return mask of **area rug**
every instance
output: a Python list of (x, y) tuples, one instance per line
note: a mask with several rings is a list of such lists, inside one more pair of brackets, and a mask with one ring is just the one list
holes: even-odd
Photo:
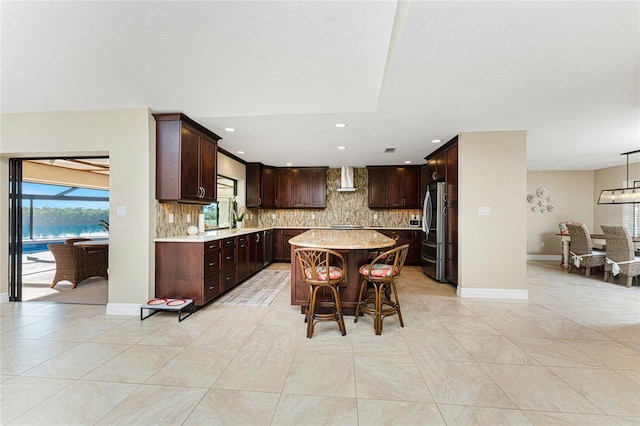
[(266, 306), (270, 305), (282, 289), (284, 287), (290, 284), (290, 271), (263, 270), (214, 302), (216, 305), (239, 306)]
[(88, 279), (82, 282), (73, 290), (72, 284), (66, 281), (62, 281), (57, 284), (55, 288), (50, 288), (48, 284), (28, 284), (23, 282), (23, 301), (44, 302), (72, 303), (79, 304), (104, 305), (108, 304), (108, 281), (101, 278), (97, 277)]

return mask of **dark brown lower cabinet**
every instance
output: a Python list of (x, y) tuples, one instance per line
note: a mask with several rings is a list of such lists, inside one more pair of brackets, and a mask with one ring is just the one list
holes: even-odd
[(238, 236), (237, 247), (236, 275), (239, 280), (246, 278), (251, 272), (249, 266), (249, 255), (250, 251), (249, 244), (249, 235), (242, 235)]
[(222, 239), (222, 259), (221, 266), (222, 264), (221, 281), (221, 292), (225, 292), (235, 286), (241, 279), (236, 280), (237, 251), (237, 237), (233, 238)]
[(408, 243), (410, 246), (406, 260), (406, 264), (415, 265), (419, 265), (421, 261), (420, 251), (421, 249), (421, 232), (419, 229), (413, 230), (375, 229), (379, 232), (392, 238), (397, 238), (397, 247)]
[(155, 270), (155, 296), (169, 298), (184, 298), (193, 299), (196, 306), (203, 306), (221, 293), (220, 283), (221, 251), (220, 240), (204, 243), (188, 243), (176, 242), (156, 243), (155, 248), (156, 263)]
[(288, 242), (290, 239), (307, 231), (307, 227), (303, 229), (299, 228), (281, 228), (274, 230), (274, 248), (273, 252), (275, 261), (287, 262), (291, 262), (291, 247)]
[(236, 237), (202, 243), (198, 242), (156, 242), (155, 247), (156, 258), (155, 275), (155, 297), (176, 298), (184, 298), (193, 299), (196, 306), (202, 306), (239, 283), (236, 277)]

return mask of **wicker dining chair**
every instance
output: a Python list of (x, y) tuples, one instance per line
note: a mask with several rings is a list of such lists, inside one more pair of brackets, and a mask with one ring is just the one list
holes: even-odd
[(626, 276), (626, 286), (631, 288), (634, 277), (640, 276), (640, 257), (635, 256), (633, 241), (630, 233), (627, 228), (623, 226), (600, 225), (604, 233), (606, 242), (606, 262), (604, 275), (604, 279), (607, 283), (611, 277), (620, 274)]
[(76, 288), (79, 283), (91, 277), (103, 277), (108, 280), (108, 257), (107, 250), (88, 251), (70, 244), (49, 244), (48, 247), (54, 257), (56, 264), (56, 272), (52, 283), (49, 287), (53, 288), (61, 281), (68, 281), (74, 284), (72, 288)]
[(585, 267), (585, 276), (590, 276), (591, 268), (602, 266), (605, 264), (606, 252), (597, 249), (593, 249), (590, 234), (585, 224), (568, 224), (566, 225), (569, 230), (570, 238), (570, 250), (571, 260), (569, 263), (569, 273), (575, 265), (576, 268)]

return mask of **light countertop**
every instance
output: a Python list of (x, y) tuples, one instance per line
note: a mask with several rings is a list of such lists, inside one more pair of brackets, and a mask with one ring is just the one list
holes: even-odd
[(274, 228), (263, 228), (255, 227), (253, 228), (245, 228), (221, 229), (205, 231), (205, 234), (190, 235), (167, 237), (163, 237), (154, 239), (154, 242), (201, 242), (201, 243), (248, 234)]
[(369, 249), (389, 247), (393, 246), (397, 241), (380, 233), (372, 229), (360, 229), (356, 230), (350, 229), (312, 229), (290, 239), (289, 243), (294, 246), (317, 248), (342, 249)]
[[(241, 228), (209, 230), (203, 234), (191, 235), (183, 235), (168, 237), (155, 238), (153, 242), (199, 242), (201, 243), (218, 240), (271, 229), (309, 229), (312, 231), (339, 231), (343, 235), (348, 235), (343, 232), (367, 232), (372, 235), (372, 231), (379, 230), (420, 230), (420, 228), (406, 227), (369, 227), (362, 229), (333, 229), (329, 227), (253, 227), (249, 228)], [(380, 246), (375, 246), (376, 240), (371, 241), (372, 246), (362, 248), (375, 248), (391, 246), (392, 244)], [(392, 240), (377, 232), (375, 232), (385, 238)], [(323, 247), (331, 248), (328, 245)], [(344, 239), (349, 237), (340, 237)], [(364, 233), (360, 235), (368, 235)]]

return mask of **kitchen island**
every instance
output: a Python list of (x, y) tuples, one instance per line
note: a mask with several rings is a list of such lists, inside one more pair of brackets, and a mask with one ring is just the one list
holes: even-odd
[(354, 315), (358, 298), (360, 279), (358, 271), (359, 267), (367, 262), (367, 254), (371, 250), (391, 248), (397, 242), (392, 238), (388, 237), (379, 232), (369, 229), (312, 229), (292, 238), (288, 241), (291, 246), (291, 304), (302, 306), (302, 311), (307, 302), (308, 290), (307, 284), (302, 280), (300, 266), (295, 256), (295, 249), (303, 247), (316, 248), (326, 248), (338, 251), (345, 257), (347, 277), (346, 282), (340, 283), (340, 294), (344, 315)]

